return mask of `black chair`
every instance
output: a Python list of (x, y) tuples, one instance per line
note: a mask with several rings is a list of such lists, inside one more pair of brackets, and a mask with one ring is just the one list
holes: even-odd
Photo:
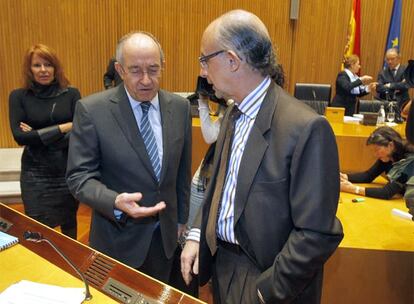
[(296, 83), (295, 85), (294, 96), (298, 99), (303, 100), (326, 101), (329, 105), (331, 98), (331, 85), (329, 84), (325, 84), (303, 83)]
[(380, 111), (380, 106), (383, 105), (385, 106), (385, 104), (383, 101), (377, 100), (373, 99), (375, 100), (359, 100), (359, 106), (358, 111), (359, 113), (363, 112), (367, 112), (378, 113), (379, 109)]
[(328, 102), (327, 101), (313, 100), (300, 100), (312, 108), (317, 113), (320, 115), (324, 115), (325, 113), (326, 107), (328, 106)]

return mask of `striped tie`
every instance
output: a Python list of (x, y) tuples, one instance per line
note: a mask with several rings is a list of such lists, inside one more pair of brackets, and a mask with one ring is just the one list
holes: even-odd
[(143, 115), (141, 121), (140, 128), (141, 134), (145, 144), (147, 152), (149, 157), (156, 176), (159, 182), (161, 169), (156, 140), (150, 122), (148, 118), (148, 113), (151, 103), (149, 102), (142, 102), (141, 105)]

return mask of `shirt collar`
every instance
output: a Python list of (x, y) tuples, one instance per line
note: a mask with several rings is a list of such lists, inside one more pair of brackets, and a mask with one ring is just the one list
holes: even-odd
[(345, 68), (344, 71), (346, 72), (349, 77), (351, 81), (355, 81), (355, 80), (359, 79), (358, 75), (356, 75), (348, 69)]
[(245, 97), (239, 105), (236, 105), (243, 114), (253, 119), (256, 117), (264, 98), (265, 94), (269, 87), (271, 82), (271, 80), (269, 76), (267, 76), (249, 95)]
[[(139, 107), (141, 105), (142, 101), (135, 100), (129, 93), (127, 89), (125, 88), (126, 93), (130, 104), (132, 109)], [(150, 102), (152, 106), (153, 106), (156, 111), (159, 111), (160, 108), (159, 103), (158, 92)]]

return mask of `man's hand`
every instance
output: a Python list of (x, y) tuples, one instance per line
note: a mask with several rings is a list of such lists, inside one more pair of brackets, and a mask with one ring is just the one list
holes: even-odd
[(24, 132), (30, 132), (32, 129), (33, 128), (29, 125), (23, 122), (20, 122), (20, 126), (19, 124), (21, 130)]
[(183, 278), (186, 284), (189, 285), (192, 279), (192, 274), (198, 275), (199, 265), (198, 255), (199, 253), (199, 243), (195, 241), (189, 240), (186, 243), (181, 255), (181, 270)]
[(187, 226), (184, 224), (178, 224), (177, 234), (177, 238), (180, 239), (181, 236), (185, 235), (185, 234), (187, 230)]
[(135, 218), (147, 217), (155, 215), (162, 210), (166, 208), (166, 203), (162, 201), (151, 207), (142, 207), (137, 203), (142, 199), (142, 195), (139, 191), (135, 193), (122, 193), (117, 196), (115, 200), (115, 208), (120, 210), (132, 217)]

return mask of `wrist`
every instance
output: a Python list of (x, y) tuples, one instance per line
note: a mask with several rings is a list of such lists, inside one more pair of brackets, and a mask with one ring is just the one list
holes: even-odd
[(355, 188), (355, 194), (358, 194), (358, 196), (361, 192), (361, 187), (357, 186)]

